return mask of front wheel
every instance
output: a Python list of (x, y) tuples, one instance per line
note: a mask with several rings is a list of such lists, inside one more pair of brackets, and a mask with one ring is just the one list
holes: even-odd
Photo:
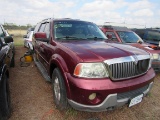
[(10, 96), (9, 85), (6, 74), (3, 78), (2, 85), (1, 83), (0, 90), (0, 116), (4, 119), (8, 119), (6, 118), (10, 117), (11, 111), (11, 105)]
[(56, 106), (59, 110), (64, 110), (68, 108), (67, 96), (66, 92), (66, 88), (64, 82), (64, 80), (60, 71), (58, 68), (55, 68), (52, 74), (52, 81), (51, 79), (53, 91), (54, 102)]

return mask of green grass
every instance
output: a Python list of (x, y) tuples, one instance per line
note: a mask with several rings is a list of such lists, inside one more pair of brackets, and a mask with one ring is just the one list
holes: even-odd
[(17, 46), (24, 46), (24, 41), (22, 36), (13, 36), (14, 41), (14, 45)]
[(16, 46), (24, 46), (23, 35), (27, 34), (26, 33), (26, 30), (10, 30), (8, 29), (9, 34), (13, 34), (14, 44)]

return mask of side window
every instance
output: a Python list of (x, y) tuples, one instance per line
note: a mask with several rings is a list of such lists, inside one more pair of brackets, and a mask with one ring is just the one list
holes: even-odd
[(50, 36), (50, 24), (48, 23), (47, 22), (44, 30), (45, 34), (46, 33), (48, 39)]
[(114, 32), (106, 32), (106, 36), (108, 37), (108, 35), (112, 35), (112, 38), (110, 40), (114, 41), (118, 41), (116, 36)]
[(45, 26), (47, 24), (41, 24), (39, 31), (40, 32), (44, 32)]
[(0, 28), (0, 37), (4, 37), (5, 35), (1, 27)]
[(34, 33), (38, 32), (40, 25), (40, 23), (38, 23), (35, 28), (34, 31)]
[(110, 34), (112, 35), (112, 38), (116, 38), (116, 36), (114, 32), (106, 32), (106, 36)]

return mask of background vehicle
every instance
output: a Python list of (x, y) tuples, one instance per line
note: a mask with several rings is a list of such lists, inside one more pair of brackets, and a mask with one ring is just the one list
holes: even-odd
[(8, 81), (9, 83), (8, 77), (9, 79), (9, 70), (8, 70), (10, 66), (13, 66), (10, 64), (13, 64), (11, 60), (10, 59), (14, 56), (10, 56), (13, 54), (11, 54), (12, 52), (9, 45), (7, 44), (13, 42), (13, 38), (11, 36), (3, 37), (2, 38), (3, 34), (1, 29), (0, 31), (0, 36), (1, 34), (0, 43), (0, 120), (5, 120), (10, 116), (11, 112), (10, 93), (9, 89), (9, 85)]
[(160, 41), (160, 30), (158, 29), (149, 28), (145, 29), (131, 29), (140, 36), (144, 41), (145, 42), (156, 45), (158, 46)]
[(24, 47), (30, 48), (33, 49), (32, 40), (33, 35), (33, 31), (30, 31), (28, 34), (23, 36), (24, 40)]
[(34, 27), (31, 27), (27, 29), (27, 34), (32, 31), (34, 31)]
[(154, 68), (155, 72), (160, 72), (160, 49), (157, 47), (148, 43), (144, 43), (144, 41), (135, 33), (131, 30), (126, 27), (113, 26), (109, 25), (111, 26), (102, 25), (104, 26), (100, 26), (100, 28), (105, 34), (109, 39), (109, 42), (119, 42), (121, 43), (130, 45), (144, 50), (152, 54), (152, 67)]
[(69, 103), (73, 108), (84, 111), (105, 111), (129, 103), (129, 107), (141, 102), (142, 98), (150, 91), (153, 81), (155, 74), (153, 70), (150, 66), (151, 65), (150, 54), (145, 51), (131, 46), (120, 44), (108, 43), (106, 37), (100, 29), (94, 24), (90, 22), (78, 20), (70, 19), (46, 19), (37, 24), (34, 31), (34, 37), (33, 37), (35, 52), (34, 59), (37, 66), (47, 81), (51, 81), (53, 90), (54, 102), (58, 109), (61, 110), (68, 108)]
[(15, 51), (14, 42), (12, 36), (14, 35), (9, 35), (9, 32), (8, 34), (7, 29), (6, 31), (2, 25), (0, 25), (0, 37), (3, 41), (5, 43), (5, 42), (4, 38), (6, 38), (7, 41), (8, 39), (8, 38), (13, 40), (11, 42), (7, 42), (6, 44), (8, 44), (8, 45), (10, 49), (9, 49), (10, 63), (10, 67), (14, 67), (15, 65), (14, 57), (15, 53)]

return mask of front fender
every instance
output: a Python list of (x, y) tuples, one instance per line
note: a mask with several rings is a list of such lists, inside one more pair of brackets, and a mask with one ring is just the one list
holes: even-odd
[(57, 67), (59, 68), (63, 77), (64, 81), (66, 87), (67, 97), (70, 98), (70, 89), (68, 81), (66, 74), (67, 72), (68, 74), (68, 68), (66, 63), (63, 58), (59, 55), (58, 54), (54, 54), (51, 58), (50, 63), (49, 61), (50, 67), (50, 78), (52, 78), (52, 73), (54, 68)]
[(51, 58), (51, 59), (49, 63), (50, 64), (54, 63), (64, 72), (68, 72), (68, 68), (65, 61), (64, 60), (60, 55), (56, 54), (54, 54)]

